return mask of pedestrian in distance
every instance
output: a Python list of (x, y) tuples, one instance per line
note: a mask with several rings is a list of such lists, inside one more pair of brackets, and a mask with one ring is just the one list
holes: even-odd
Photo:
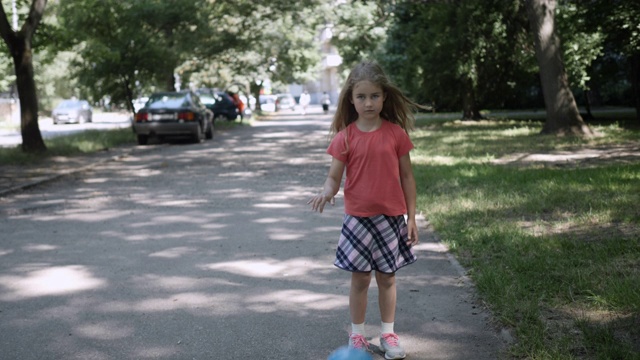
[(327, 92), (323, 92), (323, 95), (321, 100), (323, 111), (326, 115), (329, 111), (329, 107), (331, 102), (329, 94)]
[(240, 115), (241, 121), (242, 122), (244, 115), (245, 104), (242, 101), (237, 93), (229, 91), (227, 91), (227, 93), (231, 98), (233, 102), (237, 109), (238, 114)]
[(307, 108), (310, 103), (310, 96), (307, 90), (303, 90), (305, 91), (300, 95), (299, 102), (300, 106), (302, 107), (302, 111), (303, 115), (305, 115), (307, 110)]
[(367, 304), (367, 295), (374, 270), (377, 284), (382, 329), (380, 339), (380, 346), (385, 353), (385, 359), (404, 359), (406, 354), (394, 329), (396, 302), (396, 270), (417, 261), (413, 248), (418, 242), (418, 231), (416, 223), (416, 185), (412, 170), (410, 156), (413, 145), (408, 135), (414, 124), (413, 110), (422, 107), (408, 98), (389, 80), (381, 67), (373, 61), (364, 61), (355, 66), (350, 73), (340, 94), (330, 130), (332, 139), (326, 152), (333, 157), (322, 191), (307, 202), (313, 211), (323, 212), (326, 204), (335, 205), (335, 196), (339, 191), (344, 170), (346, 174), (344, 189), (344, 215), (334, 265), (351, 273), (349, 304), (351, 323), (351, 331), (349, 335), (349, 348), (368, 350), (369, 345), (365, 333), (365, 319)]

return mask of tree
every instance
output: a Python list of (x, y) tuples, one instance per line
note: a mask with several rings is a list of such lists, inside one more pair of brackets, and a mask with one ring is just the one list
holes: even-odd
[(626, 73), (628, 81), (631, 85), (632, 93), (631, 106), (635, 107), (638, 121), (640, 121), (640, 21), (640, 2), (623, 0), (595, 0), (579, 1), (573, 0), (572, 2), (581, 9), (584, 16), (586, 26), (597, 26), (609, 51), (609, 55), (619, 59), (618, 63), (622, 65), (623, 69)]
[(559, 4), (559, 10), (557, 15), (558, 23), (557, 29), (560, 37), (562, 38), (563, 52), (563, 57), (568, 77), (571, 85), (580, 89), (583, 93), (586, 115), (583, 116), (585, 120), (594, 118), (591, 109), (591, 83), (594, 61), (603, 55), (604, 47), (604, 35), (601, 26), (590, 23), (585, 13), (586, 9), (576, 4), (568, 2)]
[(563, 65), (562, 50), (559, 39), (555, 31), (555, 13), (557, 4), (555, 0), (526, 0), (527, 11), (534, 42), (535, 52), (539, 67), (547, 116), (542, 132), (552, 134), (593, 135), (592, 131), (583, 121), (568, 83), (567, 75)]
[(26, 152), (42, 152), (47, 150), (41, 134), (38, 123), (38, 102), (36, 85), (34, 78), (32, 40), (43, 16), (47, 0), (33, 0), (27, 17), (19, 32), (14, 31), (9, 23), (3, 6), (0, 2), (0, 34), (7, 45), (13, 59), (20, 105), (21, 117), (22, 149)]
[[(307, 19), (303, 15), (281, 27), (282, 20), (315, 4), (316, 0), (303, 0), (297, 3), (283, 0), (272, 1), (267, 5), (255, 1), (239, 0), (221, 2), (205, 0), (144, 0), (129, 2), (114, 0), (61, 1), (60, 18), (71, 44), (79, 55), (73, 66), (81, 84), (92, 91), (94, 100), (108, 94), (114, 102), (127, 102), (131, 108), (131, 101), (140, 94), (158, 90), (174, 90), (174, 74), (179, 76), (184, 88), (221, 83), (222, 74), (237, 73), (252, 69), (253, 64), (248, 64), (244, 59), (260, 53), (255, 63), (268, 69), (270, 59), (275, 58), (282, 65), (280, 73), (308, 67), (308, 62), (295, 49), (300, 43), (291, 43), (290, 38), (308, 33), (304, 31), (291, 32)], [(234, 74), (230, 82), (239, 82)], [(261, 50), (269, 51), (268, 57)]]
[(462, 2), (454, 6), (449, 2), (423, 2), (407, 1), (399, 2), (394, 10), (394, 21), (389, 32), (386, 54), (384, 58), (388, 68), (393, 69), (391, 76), (420, 102), (435, 102), (440, 109), (463, 109), (463, 119), (481, 119), (480, 108), (486, 106), (503, 107), (511, 94), (515, 93), (522, 79), (526, 79), (531, 67), (531, 53), (525, 45), (526, 25), (523, 9), (520, 3), (492, 0), (479, 2)]
[(351, 0), (340, 3), (337, 7), (333, 4), (326, 4), (330, 7), (324, 11), (330, 22), (335, 22), (333, 32), (332, 44), (338, 48), (343, 61), (343, 66), (347, 71), (364, 59), (378, 57), (383, 53), (388, 31), (394, 17), (391, 1), (387, 0), (375, 0), (363, 1)]
[[(293, 8), (290, 1), (278, 2), (270, 2), (268, 6), (255, 2), (237, 7), (243, 11), (236, 11), (233, 17), (237, 23), (230, 28), (236, 33), (232, 34), (237, 41), (235, 45), (208, 57), (206, 61), (201, 61), (192, 65), (192, 78), (199, 79), (195, 81), (210, 87), (219, 87), (226, 88), (231, 85), (245, 84), (239, 88), (240, 92), (250, 92), (258, 100), (265, 80), (269, 79), (277, 87), (295, 82), (304, 83), (313, 78), (317, 72), (316, 64), (321, 61), (317, 41), (318, 27), (325, 22), (318, 12), (316, 0), (298, 2)], [(256, 100), (256, 110), (260, 110), (260, 102)]]
[(174, 74), (177, 67), (192, 56), (196, 58), (206, 45), (212, 28), (209, 23), (209, 2), (205, 0), (178, 0), (169, 2), (154, 0), (127, 2), (115, 0), (86, 0), (82, 1), (61, 1), (59, 15), (62, 27), (66, 30), (63, 46), (72, 47), (79, 55), (72, 63), (72, 68), (81, 85), (89, 90), (94, 100), (109, 96), (114, 103), (126, 103), (133, 112), (132, 102), (144, 91), (159, 89), (166, 90), (175, 90)]

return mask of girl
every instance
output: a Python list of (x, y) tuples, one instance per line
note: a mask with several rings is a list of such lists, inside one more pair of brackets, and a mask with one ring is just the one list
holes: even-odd
[(371, 271), (374, 271), (379, 290), (379, 307), (382, 323), (381, 346), (387, 359), (403, 359), (406, 355), (394, 330), (396, 299), (395, 273), (399, 268), (417, 261), (411, 247), (418, 243), (418, 232), (415, 219), (416, 189), (409, 153), (413, 146), (406, 131), (413, 128), (413, 109), (422, 107), (404, 96), (398, 88), (391, 84), (380, 66), (373, 62), (366, 61), (359, 64), (352, 70), (340, 95), (335, 115), (330, 128), (333, 139), (326, 152), (333, 157), (323, 191), (308, 201), (313, 211), (322, 212), (326, 203), (335, 204), (334, 197), (339, 190), (345, 168), (346, 176), (344, 191), (345, 213), (335, 261), (336, 266), (352, 273), (349, 300), (352, 329), (349, 338), (349, 347), (367, 350), (368, 344), (365, 336), (364, 327), (368, 290), (371, 280)]

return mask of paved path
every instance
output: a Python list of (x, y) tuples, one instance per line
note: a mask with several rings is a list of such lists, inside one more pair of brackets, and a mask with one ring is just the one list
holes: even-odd
[[(323, 183), (329, 163), (325, 150), (329, 117), (316, 113), (303, 118), (293, 114), (216, 134), (214, 140), (199, 144), (174, 144), (124, 149), (67, 164), (69, 168), (85, 169), (27, 189), (0, 194), (0, 359), (326, 359), (330, 352), (347, 343), (349, 275), (331, 266), (342, 216), (342, 200), (322, 214), (311, 213), (305, 202)], [(475, 304), (473, 291), (453, 259), (422, 220), (418, 262), (398, 272), (398, 306), (396, 326), (411, 359), (498, 359), (504, 342), (490, 324), (487, 312)], [(379, 323), (375, 281), (370, 292), (367, 330), (376, 346)]]

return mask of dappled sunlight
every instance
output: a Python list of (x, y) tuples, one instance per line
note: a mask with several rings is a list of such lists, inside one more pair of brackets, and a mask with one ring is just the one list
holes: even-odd
[(203, 265), (199, 267), (204, 269), (220, 271), (251, 277), (260, 278), (266, 278), (286, 276), (303, 276), (317, 271), (321, 269), (328, 269), (332, 267), (324, 263), (319, 264), (317, 259), (301, 258), (296, 258), (287, 260), (268, 259), (260, 260), (256, 259), (252, 260), (244, 260), (225, 262)]
[(135, 334), (135, 330), (133, 326), (127, 324), (122, 322), (112, 321), (103, 321), (98, 323), (84, 324), (73, 327), (75, 336), (99, 340), (114, 340), (127, 338)]
[(136, 276), (131, 279), (132, 283), (136, 286), (142, 287), (155, 290), (168, 291), (183, 291), (207, 288), (215, 289), (224, 286), (236, 287), (245, 286), (224, 278), (202, 277), (172, 276), (164, 276), (153, 274), (146, 274), (144, 275)]
[(300, 132), (288, 131), (281, 131), (283, 132), (278, 132), (260, 133), (256, 134), (253, 136), (254, 138), (263, 139), (279, 138), (295, 140), (299, 141), (301, 133)]
[(129, 171), (128, 173), (130, 176), (143, 177), (158, 176), (162, 174), (162, 171), (148, 168), (141, 168), (143, 169)]
[(59, 220), (63, 218), (73, 218), (74, 221), (80, 221), (89, 223), (94, 222), (102, 222), (120, 218), (124, 216), (122, 212), (114, 210), (103, 210), (97, 211), (94, 209), (79, 208), (77, 209), (67, 209), (61, 212), (60, 212), (58, 216), (44, 216), (40, 217), (40, 220), (45, 221)]
[(296, 191), (281, 191), (283, 192), (273, 193), (263, 193), (263, 195), (259, 198), (263, 201), (285, 201), (289, 200), (290, 201), (293, 197), (301, 195), (300, 194), (300, 193)]
[(176, 214), (153, 216), (149, 216), (149, 222), (143, 223), (132, 224), (133, 227), (145, 226), (154, 225), (162, 225), (164, 226), (172, 224), (207, 224), (210, 220), (197, 213), (184, 213), (180, 214)]
[(438, 242), (430, 242), (426, 243), (418, 243), (420, 244), (414, 246), (413, 249), (417, 251), (425, 251), (430, 252), (445, 253), (448, 251), (445, 246)]
[(96, 311), (107, 313), (129, 313), (133, 312), (148, 313), (155, 313), (168, 312), (178, 310), (198, 310), (210, 316), (228, 316), (245, 312), (241, 295), (218, 292), (214, 294), (203, 292), (185, 292), (183, 293), (178, 293), (163, 297), (150, 298), (139, 300), (125, 301), (121, 300), (107, 301), (96, 307)]
[(293, 208), (294, 206), (288, 203), (260, 203), (252, 205), (257, 208), (276, 209), (286, 209)]
[[(433, 288), (438, 286), (443, 288), (452, 286), (450, 274), (445, 275), (427, 274), (406, 276), (399, 272), (398, 273), (399, 284), (398, 289), (410, 289), (412, 292), (420, 289)], [(418, 261), (436, 261), (443, 258), (441, 257), (434, 257), (430, 259), (421, 254)], [(372, 281), (372, 287), (376, 282)]]
[(198, 205), (207, 203), (207, 201), (203, 199), (202, 200), (190, 199), (183, 199), (179, 200), (172, 200), (158, 201), (154, 201), (153, 204), (155, 206), (178, 207), (194, 207), (192, 208), (198, 207)]
[(28, 244), (24, 246), (23, 245), (22, 249), (27, 252), (34, 252), (51, 251), (59, 249), (59, 246), (52, 245), (48, 244)]
[(220, 195), (222, 194), (231, 199), (237, 199), (252, 198), (256, 195), (249, 189), (209, 189), (210, 193), (214, 195)]
[[(213, 140), (194, 145), (169, 145), (138, 153), (96, 167), (47, 186), (16, 194), (0, 203), (9, 234), (0, 247), (0, 291), (2, 347), (20, 354), (31, 348), (60, 359), (188, 359), (224, 355), (231, 348), (230, 358), (270, 357), (267, 345), (271, 338), (284, 339), (283, 357), (294, 359), (322, 359), (346, 340), (343, 328), (348, 326), (349, 274), (333, 266), (344, 211), (342, 194), (322, 214), (311, 211), (305, 202), (320, 190), (331, 162), (326, 152), (330, 116), (322, 120), (308, 117), (303, 120), (286, 121), (282, 128), (241, 128), (219, 132)], [(479, 336), (466, 320), (470, 313), (463, 282), (451, 272), (445, 248), (426, 239), (415, 248), (420, 261), (398, 272), (398, 329), (408, 342), (409, 356), (417, 359), (436, 348), (456, 358), (466, 358), (457, 344)], [(371, 309), (366, 319), (379, 328), (377, 285), (373, 279), (369, 296)], [(322, 129), (307, 126), (321, 123)], [(329, 335), (338, 331), (340, 338)]]
[(149, 257), (172, 258), (177, 258), (196, 253), (200, 250), (193, 247), (175, 247), (173, 248), (167, 249), (149, 254)]
[(299, 231), (295, 231), (289, 228), (279, 227), (271, 227), (266, 229), (267, 234), (269, 239), (274, 240), (284, 241), (299, 240), (303, 239), (309, 233), (306, 231), (301, 232)]
[(317, 310), (328, 311), (347, 308), (348, 304), (348, 296), (313, 292), (305, 290), (291, 290), (275, 291), (257, 296), (248, 297), (245, 301), (247, 304), (247, 308), (253, 311), (261, 313), (284, 312), (294, 312), (302, 314), (306, 314), (311, 310)]
[[(28, 298), (44, 296), (60, 296), (90, 290), (101, 288), (107, 285), (106, 280), (100, 279), (94, 276), (85, 266), (75, 265), (68, 266), (48, 267), (41, 269), (33, 270), (26, 272), (23, 276), (13, 275), (0, 276), (0, 285), (9, 290), (0, 296), (3, 301), (17, 301)], [(42, 267), (36, 265), (33, 267)]]
[(267, 172), (267, 171), (262, 170), (260, 171), (255, 171), (235, 172), (231, 172), (220, 175), (219, 176), (219, 177), (226, 178), (230, 177), (241, 178), (251, 178), (264, 176)]
[(253, 220), (253, 222), (261, 224), (265, 224), (284, 223), (300, 223), (304, 222), (300, 219), (298, 219), (290, 217), (263, 217), (265, 218), (261, 218)]
[[(174, 230), (170, 233), (159, 234), (155, 231), (159, 231), (159, 224), (148, 223), (146, 224), (132, 224), (131, 227), (140, 229), (150, 227), (154, 228), (153, 232), (146, 233), (124, 234), (124, 233), (116, 237), (122, 240), (129, 242), (135, 242), (156, 241), (160, 240), (165, 241), (169, 240), (190, 241), (194, 239), (201, 242), (208, 241), (215, 241), (224, 239), (218, 235), (214, 235), (201, 231), (196, 232), (191, 230), (180, 231)], [(170, 224), (166, 225), (170, 227)]]
[(90, 178), (88, 179), (84, 179), (84, 182), (88, 184), (92, 184), (105, 183), (111, 180), (107, 178)]
[(145, 347), (139, 346), (138, 349), (133, 351), (133, 357), (136, 359), (153, 359), (168, 358), (175, 357), (177, 350), (175, 347), (167, 346), (143, 346)]

